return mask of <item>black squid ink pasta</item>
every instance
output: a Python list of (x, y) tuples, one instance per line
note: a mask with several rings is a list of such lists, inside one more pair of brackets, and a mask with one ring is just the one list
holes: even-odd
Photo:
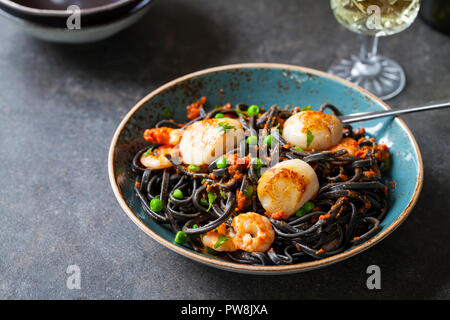
[[(274, 105), (266, 109), (257, 106), (240, 103), (233, 107), (230, 103), (205, 110), (206, 97), (188, 106), (188, 116), (185, 124), (178, 124), (171, 120), (162, 120), (142, 135), (150, 143), (135, 155), (131, 165), (136, 178), (134, 189), (144, 211), (155, 221), (173, 231), (175, 242), (186, 245), (199, 252), (206, 252), (237, 263), (255, 265), (285, 265), (320, 259), (338, 254), (373, 236), (381, 229), (380, 224), (386, 214), (389, 182), (381, 175), (389, 169), (390, 157), (387, 147), (366, 136), (364, 128), (353, 129), (350, 125), (343, 125), (339, 134), (338, 143), (325, 149), (311, 147), (315, 138), (319, 144), (320, 132), (313, 130), (314, 123), (307, 119), (305, 123), (306, 148), (287, 141), (287, 119), (297, 115), (325, 117), (340, 116), (339, 110), (331, 104), (324, 104), (316, 112), (309, 107), (281, 107)], [(189, 139), (188, 134), (197, 124), (202, 132), (213, 132), (224, 136), (228, 134), (238, 136), (238, 144), (223, 149), (223, 154), (214, 154), (209, 162), (198, 164), (188, 161), (195, 151), (183, 151), (183, 139)], [(290, 161), (312, 168), (318, 181), (313, 193), (308, 199), (289, 198), (296, 186), (287, 188), (279, 196), (281, 200), (285, 193), (287, 198), (280, 203), (270, 202), (264, 196), (264, 182), (274, 183), (273, 176), (283, 173), (278, 183), (290, 183), (291, 177), (303, 187), (298, 188), (300, 196), (305, 197), (311, 185), (304, 176), (280, 167), (278, 171), (270, 166), (276, 155), (279, 164)], [(271, 206), (278, 209), (266, 210)], [(246, 135), (242, 138), (240, 129)], [(268, 179), (262, 178), (267, 173)]]

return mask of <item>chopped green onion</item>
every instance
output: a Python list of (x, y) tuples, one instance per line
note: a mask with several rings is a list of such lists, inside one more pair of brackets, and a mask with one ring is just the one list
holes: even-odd
[(192, 164), (188, 166), (188, 170), (195, 172), (196, 172), (200, 171), (201, 167), (196, 165), (192, 165)]
[(301, 147), (295, 146), (295, 149), (299, 151), (304, 151)]
[(217, 113), (215, 116), (216, 119), (224, 118), (226, 116), (222, 113)]
[(172, 194), (173, 197), (177, 199), (183, 199), (184, 196), (182, 191), (179, 189), (175, 189)]
[(307, 147), (309, 147), (312, 142), (314, 138), (314, 136), (310, 130), (308, 128), (307, 130)]
[(236, 127), (229, 124), (225, 122), (222, 122), (217, 125), (220, 127), (220, 131), (222, 131), (226, 133), (226, 131), (232, 129), (236, 130)]
[(251, 198), (251, 197), (253, 194), (253, 188), (250, 184), (250, 187), (249, 185), (246, 191), (246, 197), (247, 199)]
[(155, 198), (150, 201), (150, 207), (152, 211), (156, 212), (160, 212), (163, 208), (163, 203), (160, 199), (156, 198)]
[(259, 114), (260, 110), (260, 108), (256, 105), (253, 105), (249, 106), (246, 112), (248, 116), (249, 115), (250, 116)]
[(199, 227), (197, 224), (195, 224), (190, 228), (195, 229)]
[(311, 111), (312, 109), (310, 105), (307, 106), (302, 108), (301, 107), (300, 111)]
[(185, 244), (185, 243), (189, 242), (189, 238), (186, 233), (182, 231), (178, 231), (175, 237), (174, 241), (179, 244)]
[(256, 145), (258, 141), (258, 140), (257, 136), (249, 136), (246, 141), (247, 141), (247, 144), (250, 145)]
[(217, 242), (215, 243), (214, 248), (216, 249), (218, 248), (226, 242), (232, 238), (224, 236), (223, 235), (219, 235), (218, 238)]
[(263, 164), (261, 160), (258, 158), (252, 158), (251, 161), (251, 163), (256, 170), (260, 169), (261, 168)]
[(217, 168), (222, 169), (222, 168), (226, 168), (227, 166), (227, 159), (224, 157), (222, 157), (218, 159), (216, 163)]
[(271, 147), (272, 143), (272, 135), (271, 134), (267, 135), (264, 139), (264, 144), (267, 144), (267, 146)]
[(154, 147), (150, 147), (146, 152), (142, 154), (142, 157), (146, 157), (151, 154), (152, 150), (153, 152)]
[(220, 194), (224, 200), (225, 198), (226, 200), (226, 197), (223, 191), (221, 190), (219, 190)]
[(208, 202), (209, 206), (207, 210), (206, 209), (207, 213), (211, 208), (213, 203), (216, 199), (217, 198), (217, 194), (212, 192), (208, 192), (207, 194), (208, 198)]
[(301, 217), (310, 212), (314, 209), (315, 206), (314, 203), (310, 202), (306, 202), (300, 209), (295, 212), (297, 213), (295, 213), (297, 217)]

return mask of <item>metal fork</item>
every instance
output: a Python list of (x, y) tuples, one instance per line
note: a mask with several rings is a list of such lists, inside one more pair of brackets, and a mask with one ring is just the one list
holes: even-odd
[(382, 117), (393, 116), (404, 114), (417, 112), (430, 110), (450, 107), (450, 101), (441, 101), (443, 102), (438, 102), (424, 106), (416, 107), (404, 108), (392, 110), (375, 111), (373, 112), (358, 113), (349, 115), (340, 116), (338, 117), (342, 123), (351, 123), (353, 122), (369, 120)]

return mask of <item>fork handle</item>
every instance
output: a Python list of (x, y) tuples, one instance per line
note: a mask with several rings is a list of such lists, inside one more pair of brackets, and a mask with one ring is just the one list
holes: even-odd
[(369, 120), (382, 117), (391, 116), (395, 116), (410, 113), (423, 111), (435, 109), (444, 108), (450, 107), (450, 101), (443, 101), (424, 106), (408, 108), (404, 108), (392, 110), (387, 110), (370, 112), (354, 114), (339, 117), (342, 123), (349, 123), (353, 122)]

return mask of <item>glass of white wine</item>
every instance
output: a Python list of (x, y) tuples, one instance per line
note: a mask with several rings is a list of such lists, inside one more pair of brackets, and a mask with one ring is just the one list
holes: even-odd
[(420, 0), (330, 0), (332, 9), (335, 17), (342, 25), (354, 32), (361, 34), (364, 38), (359, 55), (353, 55), (348, 59), (343, 59), (331, 66), (328, 72), (348, 80), (368, 90), (384, 100), (390, 99), (400, 93), (405, 85), (405, 74), (402, 68), (397, 62), (377, 54), (378, 37), (399, 33), (411, 25), (419, 13)]

